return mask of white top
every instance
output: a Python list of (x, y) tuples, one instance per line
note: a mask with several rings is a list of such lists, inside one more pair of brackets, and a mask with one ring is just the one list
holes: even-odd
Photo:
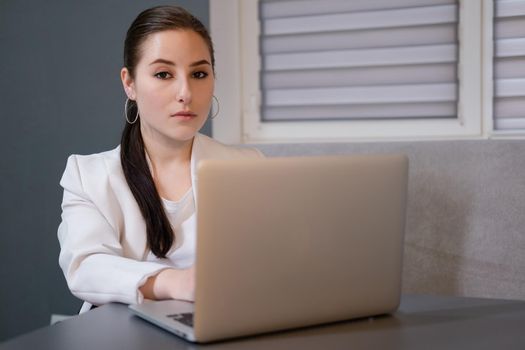
[(150, 261), (160, 263), (164, 265), (180, 269), (188, 268), (194, 264), (196, 244), (196, 226), (195, 203), (192, 187), (190, 188), (184, 196), (178, 201), (174, 202), (163, 198), (162, 200), (165, 211), (170, 222), (175, 235), (175, 240), (174, 244), (168, 253), (166, 258), (158, 258), (150, 251), (145, 261)]

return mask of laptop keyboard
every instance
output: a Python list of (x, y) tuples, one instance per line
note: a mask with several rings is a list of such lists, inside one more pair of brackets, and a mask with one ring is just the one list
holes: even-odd
[(166, 317), (186, 325), (190, 327), (193, 327), (193, 313), (181, 313), (177, 314), (174, 314), (166, 315)]

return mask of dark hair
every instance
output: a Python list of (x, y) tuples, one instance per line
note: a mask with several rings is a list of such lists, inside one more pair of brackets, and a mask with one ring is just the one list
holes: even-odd
[[(127, 182), (144, 218), (146, 225), (147, 243), (149, 248), (156, 257), (164, 258), (172, 246), (175, 238), (172, 228), (164, 210), (160, 196), (156, 188), (146, 159), (145, 148), (140, 129), (140, 122), (131, 124), (126, 123), (122, 134), (120, 155), (123, 171)], [(215, 63), (213, 45), (207, 29), (199, 20), (181, 7), (171, 6), (157, 6), (141, 12), (133, 22), (127, 32), (124, 47), (124, 66), (129, 72), (132, 78), (135, 78), (135, 69), (141, 57), (141, 46), (149, 35), (166, 30), (192, 30), (201, 36), (208, 47), (210, 53), (213, 69)], [(133, 120), (138, 110), (135, 101), (129, 101), (129, 107), (127, 111), (129, 120)]]

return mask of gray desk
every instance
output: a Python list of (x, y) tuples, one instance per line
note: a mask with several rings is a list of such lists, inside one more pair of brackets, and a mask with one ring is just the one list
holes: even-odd
[(125, 305), (117, 304), (106, 305), (74, 318), (33, 332), (0, 344), (0, 350), (15, 349), (54, 349), (58, 350), (95, 349), (129, 350), (140, 349), (192, 349), (196, 348), (217, 349), (414, 349), (525, 349), (525, 301), (512, 301), (487, 299), (423, 296), (404, 296), (399, 310), (394, 315), (365, 319), (272, 334), (200, 346), (189, 343), (132, 315)]

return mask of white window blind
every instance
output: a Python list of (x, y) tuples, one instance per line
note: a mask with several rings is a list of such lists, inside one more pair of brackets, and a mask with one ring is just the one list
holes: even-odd
[(458, 0), (283, 0), (279, 1), (263, 0), (258, 4), (261, 28), (260, 45), (262, 67), (260, 72), (262, 97), (261, 121), (336, 120), (371, 119), (442, 118), (457, 118), (458, 88)]
[(525, 129), (525, 0), (495, 0), (494, 5), (494, 38), (495, 42), (494, 55), (494, 125), (496, 130), (520, 130)]

